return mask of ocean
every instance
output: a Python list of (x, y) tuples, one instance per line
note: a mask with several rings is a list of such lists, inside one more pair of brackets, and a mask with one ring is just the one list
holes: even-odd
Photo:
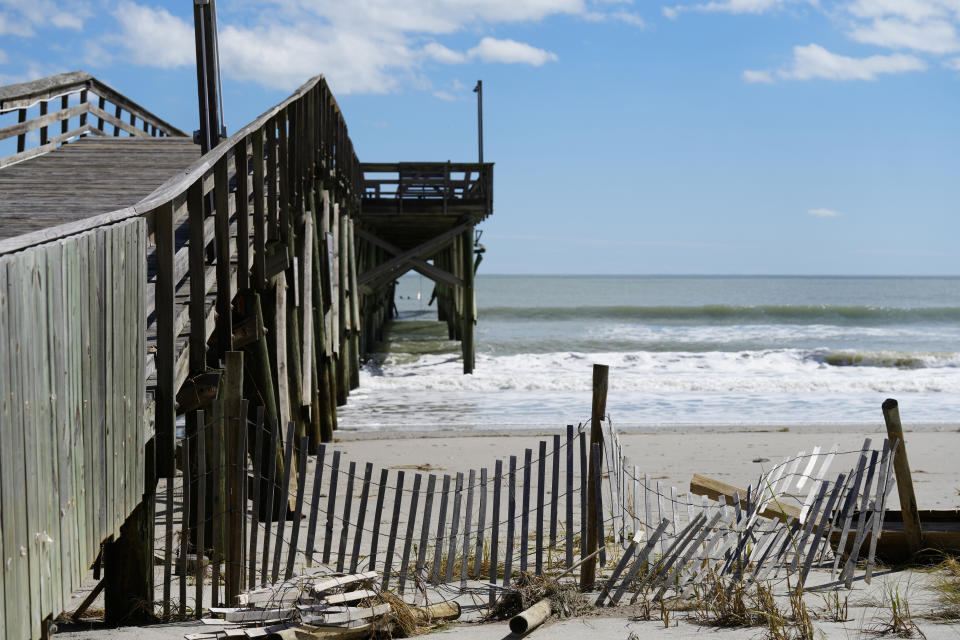
[[(339, 411), (341, 428), (355, 430), (503, 430), (552, 428), (589, 419), (592, 363), (610, 365), (609, 416), (617, 428), (780, 427), (815, 425), (883, 426), (880, 404), (887, 396), (899, 399), (903, 425), (957, 428), (960, 418), (960, 278), (856, 277), (514, 276), (478, 275), (476, 282), (478, 311), (476, 372), (464, 377), (457, 345), (440, 337), (416, 350), (376, 357), (362, 367), (361, 385)], [(397, 302), (404, 325), (436, 318), (435, 307), (427, 307), (433, 283), (417, 274), (401, 277)]]

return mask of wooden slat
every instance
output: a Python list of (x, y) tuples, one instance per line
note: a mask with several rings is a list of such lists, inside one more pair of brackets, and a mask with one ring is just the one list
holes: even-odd
[(429, 532), (431, 523), (432, 511), (432, 506), (436, 489), (437, 476), (431, 473), (428, 478), (423, 510), (421, 532), (416, 565), (416, 569), (419, 574), (425, 568), (429, 539)]
[(550, 500), (549, 549), (554, 550), (556, 546), (559, 496), (560, 466), (560, 447), (561, 437), (558, 433), (553, 435), (551, 490)]
[(272, 574), (271, 581), (278, 582), (283, 538), (287, 517), (287, 508), (292, 472), (295, 426), (294, 422), (288, 422), (284, 448), (283, 471), (283, 479), (280, 486), (281, 506), (279, 510), (279, 522), (276, 536), (277, 540), (274, 550)]
[[(261, 553), (261, 584), (264, 585), (268, 583), (269, 552), (272, 529), (270, 524), (273, 520), (277, 499), (275, 499), (277, 462), (277, 452), (279, 440), (279, 425), (275, 422), (271, 422), (270, 446), (268, 450), (269, 464), (267, 489), (264, 512), (265, 522), (263, 545)], [(285, 500), (281, 496), (280, 501)], [(280, 545), (279, 539), (276, 544)]]
[(462, 500), (463, 484), (464, 479), (463, 474), (458, 472), (456, 475), (456, 480), (454, 494), (454, 503), (451, 521), (451, 527), (449, 537), (449, 545), (446, 564), (445, 581), (448, 583), (452, 581), (453, 573), (453, 567), (455, 562), (456, 548), (458, 540), (461, 504)]
[[(183, 497), (183, 502), (180, 533), (179, 566), (178, 576), (180, 605), (178, 614), (184, 619), (187, 614), (187, 587), (189, 542), (191, 538), (190, 515), (190, 507), (191, 475), (189, 471), (189, 466), (191, 457), (190, 438), (184, 438), (182, 445), (184, 471), (182, 475), (183, 481), (182, 491)], [(201, 553), (198, 551), (195, 557), (199, 559)], [(255, 518), (253, 524), (254, 528), (256, 524)]]
[(507, 501), (508, 507), (506, 544), (504, 560), (504, 571), (503, 586), (509, 586), (512, 577), (513, 557), (513, 552), (515, 539), (516, 501), (516, 472), (517, 460), (516, 456), (510, 456), (509, 464), (508, 491)]
[(311, 508), (308, 523), (308, 532), (306, 544), (306, 567), (312, 567), (315, 547), (315, 538), (319, 514), (319, 504), (321, 495), (322, 481), (324, 472), (326, 445), (324, 444), (319, 445), (314, 472), (314, 481), (311, 499)]
[[(573, 565), (574, 551), (574, 535), (573, 504), (574, 496), (573, 487), (574, 465), (573, 430), (573, 425), (567, 425), (566, 438), (566, 524), (565, 528), (566, 532), (565, 550), (566, 554), (566, 566), (569, 570)], [(586, 519), (581, 519), (581, 525), (582, 529), (581, 536), (585, 541), (586, 537)], [(586, 495), (584, 491), (581, 495), (581, 500), (586, 504)], [(586, 478), (585, 467), (581, 465), (581, 474)], [(586, 557), (585, 551), (581, 557)], [(555, 497), (554, 502), (559, 498)]]
[(380, 530), (384, 506), (384, 502), (387, 490), (388, 474), (388, 469), (382, 469), (379, 482), (377, 485), (377, 497), (374, 515), (374, 522), (371, 534), (371, 540), (369, 556), (370, 561), (369, 568), (372, 571), (376, 570), (377, 556), (379, 545)]
[(300, 446), (297, 457), (297, 484), (295, 506), (289, 545), (284, 579), (289, 580), (294, 576), (294, 562), (296, 558), (304, 501), (304, 495), (306, 478), (307, 452), (309, 441), (307, 437), (302, 437), (300, 441)]
[(335, 511), (337, 492), (337, 486), (339, 478), (340, 451), (334, 451), (328, 493), (328, 498), (326, 514), (327, 518), (325, 528), (324, 542), (322, 560), (325, 564), (330, 562), (330, 558), (334, 528)]
[[(0, 128), (0, 141), (13, 137), (62, 121), (66, 122), (67, 119), (75, 117), (88, 112), (90, 104), (79, 104), (69, 108), (65, 108), (13, 125)], [(66, 129), (63, 129), (61, 133), (66, 133)]]
[(402, 595), (404, 591), (409, 566), (411, 546), (413, 541), (417, 514), (417, 505), (422, 479), (421, 474), (416, 474), (414, 480), (413, 488), (411, 494), (409, 512), (408, 518), (402, 558), (400, 566), (399, 581), (399, 590)]
[(440, 579), (440, 568), (447, 525), (446, 517), (451, 483), (451, 475), (445, 474), (443, 478), (440, 506), (436, 531), (436, 538), (434, 550), (434, 559), (431, 574), (434, 583), (438, 583)]
[(524, 456), (523, 481), (521, 517), (520, 552), (520, 571), (526, 573), (527, 569), (529, 550), (529, 523), (530, 501), (531, 470), (532, 464), (532, 449), (526, 448)]
[(617, 605), (624, 594), (627, 588), (631, 586), (641, 570), (646, 565), (647, 559), (653, 551), (659, 539), (663, 534), (669, 523), (667, 520), (663, 520), (652, 532), (647, 538), (647, 543), (638, 555), (633, 560), (632, 566), (611, 598), (611, 605)]
[(370, 491), (371, 480), (373, 471), (373, 464), (368, 462), (365, 466), (363, 481), (363, 486), (361, 490), (361, 499), (359, 505), (349, 572), (354, 574), (357, 570), (361, 554), (361, 548), (364, 530), (366, 512), (367, 510)]
[(480, 473), (479, 498), (477, 530), (476, 543), (474, 555), (474, 569), (473, 574), (474, 578), (481, 578), (481, 567), (483, 559), (483, 553), (485, 534), (485, 523), (487, 499), (487, 481), (488, 472), (486, 468), (482, 468)]
[[(207, 472), (206, 457), (206, 425), (204, 411), (196, 411), (197, 432), (196, 436), (197, 450), (197, 494), (198, 498), (196, 508), (196, 550), (198, 561), (195, 568), (196, 572), (195, 578), (196, 594), (194, 612), (196, 619), (201, 619), (203, 610), (203, 594), (206, 571), (205, 563), (201, 561), (206, 551), (205, 540), (206, 518), (206, 476)], [(269, 536), (265, 534), (265, 548)], [(262, 574), (266, 574), (265, 567)], [(212, 603), (214, 598), (210, 598)]]
[(474, 469), (470, 469), (467, 481), (467, 496), (465, 510), (465, 517), (463, 537), (461, 565), (461, 589), (465, 588), (468, 575), (470, 552), (471, 554), (471, 533), (472, 515), (474, 499), (474, 487), (476, 480), (476, 473)]
[[(5, 522), (0, 531), (3, 565), (4, 583), (10, 585), (8, 593), (4, 592), (2, 603), (5, 621), (4, 628), (9, 639), (29, 636), (29, 591), (23, 587), (14, 589), (14, 585), (27, 585), (27, 561), (18, 551), (25, 546), (27, 534), (24, 510), (23, 470), (11, 464), (2, 464), (0, 468), (0, 501), (4, 506)], [(10, 264), (14, 279), (17, 274), (17, 267), (11, 264), (16, 258), (0, 257), (0, 423), (8, 426), (0, 431), (0, 447), (15, 454), (22, 451), (22, 430), (17, 349), (18, 334), (14, 329), (18, 324), (16, 317), (18, 310), (17, 281), (10, 280), (8, 289), (7, 269)]]
[(347, 482), (340, 535), (339, 540), (339, 546), (336, 565), (336, 572), (343, 572), (345, 564), (350, 528), (351, 509), (356, 471), (356, 461), (350, 461), (347, 474)]
[[(249, 540), (249, 548), (248, 589), (255, 589), (257, 585), (256, 576), (257, 557), (256, 553), (259, 531), (259, 524), (260, 516), (263, 506), (261, 499), (261, 487), (264, 483), (262, 478), (263, 450), (263, 439), (265, 427), (264, 420), (265, 414), (264, 409), (261, 405), (257, 410), (255, 426), (254, 449), (254, 461), (252, 481), (252, 497)], [(318, 463), (317, 475), (322, 471)], [(185, 456), (185, 460), (189, 460), (189, 456)]]
[[(390, 523), (390, 530), (384, 563), (383, 580), (383, 589), (387, 589), (392, 573), (395, 545), (397, 540), (397, 536), (403, 491), (404, 481), (404, 471), (400, 470), (397, 473), (392, 515)], [(386, 490), (383, 486), (381, 490)]]
[(535, 537), (535, 575), (542, 575), (543, 571), (544, 512), (545, 474), (546, 468), (547, 442), (542, 440), (539, 442), (538, 463), (537, 502)]
[[(489, 561), (490, 569), (490, 584), (496, 584), (498, 580), (498, 551), (499, 533), (501, 524), (500, 519), (500, 512), (502, 469), (502, 460), (497, 460), (495, 464), (495, 470), (493, 480), (493, 499), (491, 521), (491, 532), (490, 555)], [(491, 599), (495, 592), (491, 589)]]
[[(116, 115), (112, 115), (105, 111), (91, 104), (89, 108), (89, 113), (108, 123), (112, 124), (115, 128), (114, 133), (115, 136), (122, 130), (134, 137), (150, 137), (145, 132), (125, 122)], [(117, 109), (118, 113), (120, 109), (118, 105)]]

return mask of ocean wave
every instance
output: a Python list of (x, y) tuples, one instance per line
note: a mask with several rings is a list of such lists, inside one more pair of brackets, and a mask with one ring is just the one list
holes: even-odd
[(485, 319), (516, 321), (562, 321), (592, 319), (641, 321), (647, 323), (723, 323), (727, 324), (750, 323), (816, 324), (860, 324), (873, 325), (917, 323), (952, 323), (960, 321), (960, 307), (935, 307), (913, 308), (829, 305), (770, 305), (748, 306), (725, 305), (675, 306), (604, 306), (486, 307), (481, 312)]
[(364, 369), (362, 388), (367, 390), (428, 391), (432, 390), (501, 391), (584, 391), (590, 388), (591, 363), (607, 363), (611, 368), (611, 389), (675, 392), (825, 393), (874, 392), (880, 393), (953, 391), (960, 386), (960, 353), (840, 352), (793, 349), (766, 350), (733, 352), (618, 352), (596, 353), (561, 352), (502, 355), (478, 354), (475, 374), (462, 376), (459, 358), (449, 355), (425, 355), (400, 359), (389, 356), (384, 362), (368, 364)]

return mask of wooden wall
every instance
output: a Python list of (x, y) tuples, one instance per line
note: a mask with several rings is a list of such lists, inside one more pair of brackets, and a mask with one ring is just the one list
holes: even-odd
[(94, 560), (102, 541), (114, 535), (144, 494), (144, 352), (146, 316), (143, 305), (146, 282), (145, 219), (136, 218), (0, 257), (0, 532), (0, 603), (0, 640), (39, 637), (43, 618), (58, 615)]

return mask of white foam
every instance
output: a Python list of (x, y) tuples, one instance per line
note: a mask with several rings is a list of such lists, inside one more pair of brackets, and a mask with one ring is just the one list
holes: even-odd
[(462, 376), (460, 358), (443, 355), (425, 355), (411, 362), (403, 363), (387, 360), (381, 368), (365, 367), (362, 372), (361, 390), (418, 392), (429, 391), (587, 391), (591, 384), (591, 363), (609, 364), (611, 389), (656, 392), (687, 392), (768, 393), (813, 392), (853, 393), (872, 392), (945, 392), (960, 389), (960, 354), (912, 355), (919, 360), (926, 360), (926, 368), (898, 368), (874, 366), (833, 366), (826, 364), (811, 351), (796, 349), (754, 351), (587, 353), (566, 352), (496, 356), (479, 354), (474, 375)]

